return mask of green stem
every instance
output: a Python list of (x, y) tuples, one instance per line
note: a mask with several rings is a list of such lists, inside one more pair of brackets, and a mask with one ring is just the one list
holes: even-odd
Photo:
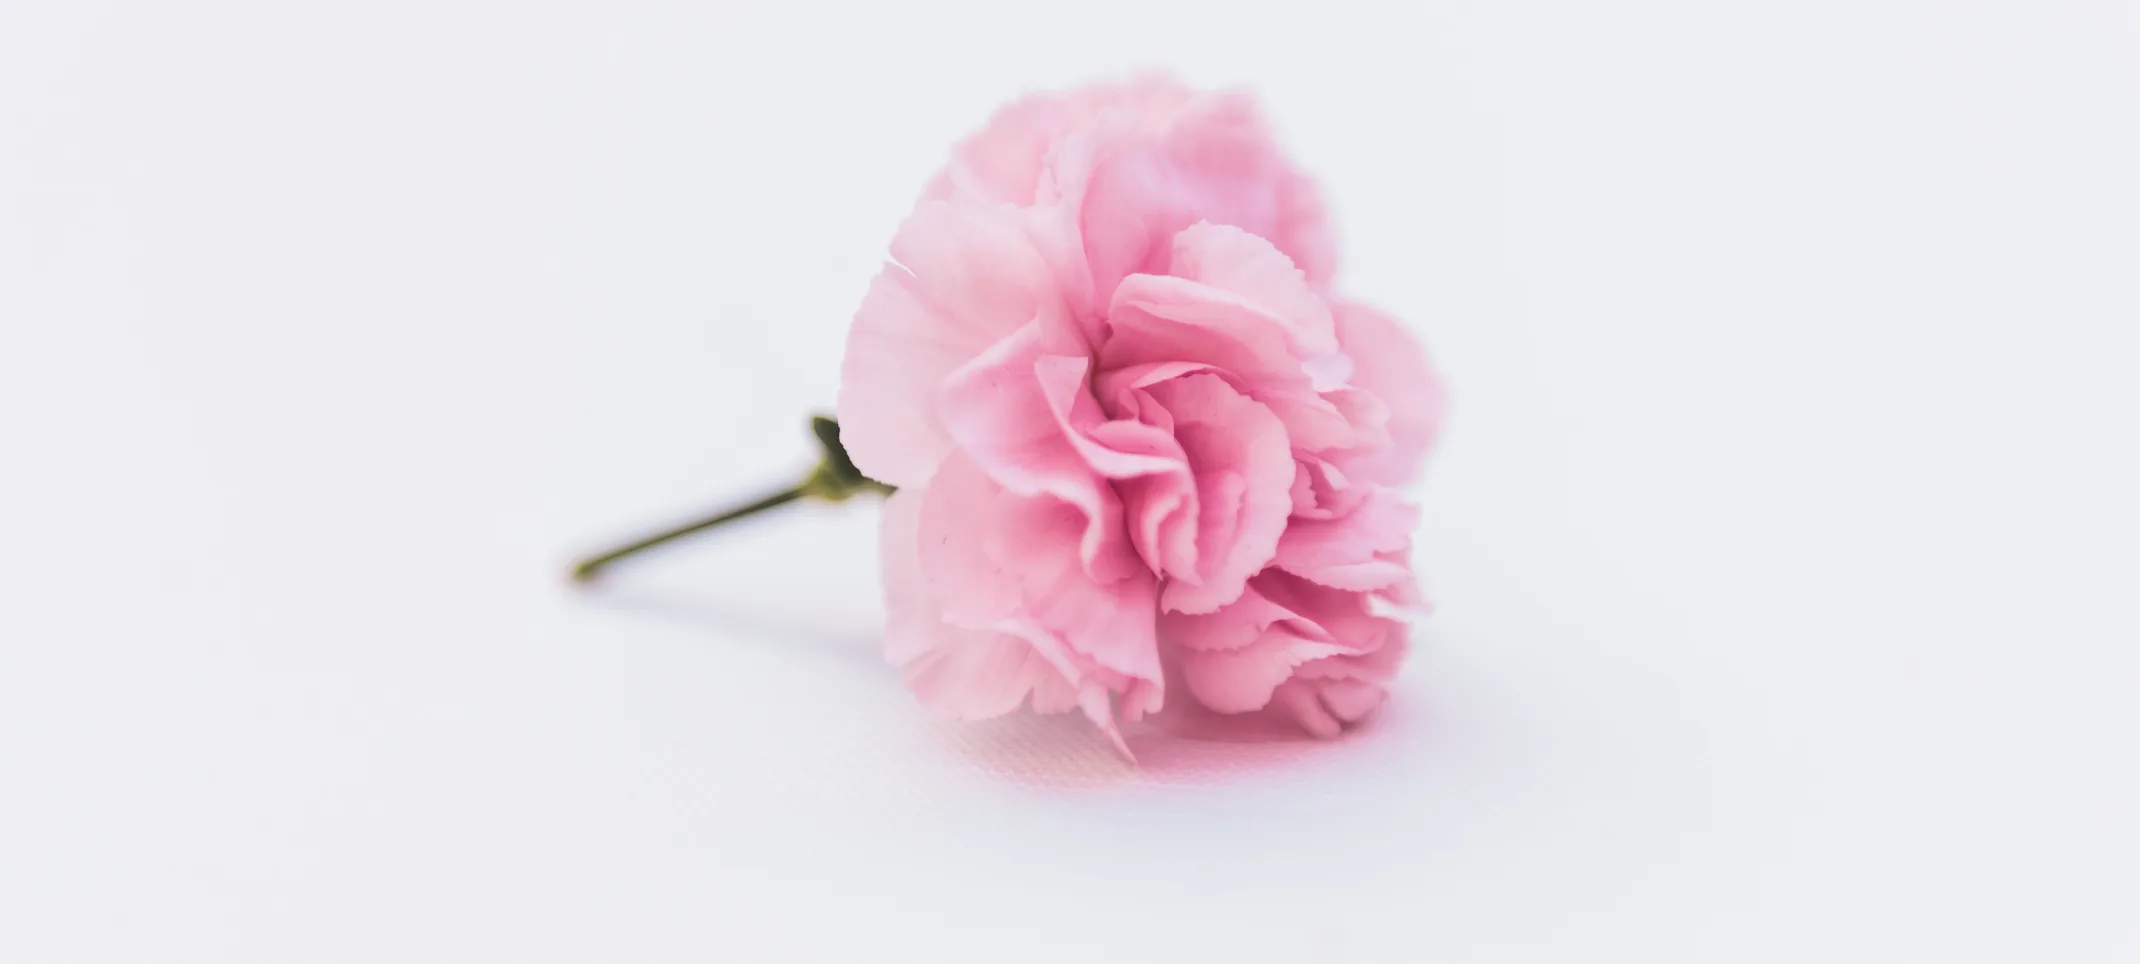
[(654, 534), (582, 561), (573, 568), (571, 574), (575, 582), (590, 583), (610, 564), (663, 544), (782, 506), (810, 495), (807, 484), (775, 493), (743, 506), (721, 512), (714, 515)]
[(751, 503), (651, 535), (580, 562), (571, 571), (572, 580), (583, 584), (593, 582), (610, 564), (669, 542), (808, 498), (837, 502), (862, 492), (890, 493), (892, 488), (865, 476), (857, 469), (839, 441), (839, 426), (834, 420), (821, 416), (812, 419), (812, 429), (823, 453), (820, 463), (799, 485), (767, 496)]

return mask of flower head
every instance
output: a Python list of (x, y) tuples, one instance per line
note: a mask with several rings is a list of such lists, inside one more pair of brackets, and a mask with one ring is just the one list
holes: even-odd
[(873, 283), (850, 331), (839, 406), (845, 444), (864, 473), (899, 488), (885, 511), (883, 550), (888, 612), (887, 654), (923, 699), (960, 718), (1079, 709), (1106, 733), (1184, 698), (1218, 714), (1279, 713), (1314, 735), (1333, 736), (1375, 709), (1405, 650), (1404, 609), (1419, 605), (1407, 553), (1417, 510), (1393, 489), (1414, 477), (1438, 426), (1442, 390), (1417, 345), (1393, 319), (1335, 295), (1327, 218), (1312, 184), (1289, 163), (1246, 95), (1197, 92), (1161, 78), (1019, 100), (960, 146), (891, 243), (892, 262)]

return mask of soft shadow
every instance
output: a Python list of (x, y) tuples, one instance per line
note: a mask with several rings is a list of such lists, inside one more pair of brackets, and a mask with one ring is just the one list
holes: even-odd
[(800, 652), (849, 667), (866, 666), (874, 670), (885, 669), (875, 634), (857, 630), (837, 630), (813, 625), (801, 614), (753, 610), (720, 600), (640, 588), (602, 586), (585, 591), (581, 596), (588, 604), (636, 615), (649, 617), (699, 630), (714, 630), (726, 638), (740, 637), (754, 641), (778, 640), (784, 652)]
[[(1387, 755), (1401, 743), (1416, 742), (1432, 724), (1424, 709), (1396, 699), (1336, 739), (1315, 739), (1272, 717), (1173, 713), (1124, 727), (1124, 739), (1136, 760), (1126, 760), (1089, 721), (1076, 712), (1045, 716), (1023, 711), (992, 720), (959, 722), (934, 718), (930, 726), (937, 741), (962, 761), (993, 779), (1021, 788), (1056, 791), (1118, 789), (1155, 786), (1200, 787), (1310, 775), (1363, 755)], [(850, 670), (863, 669), (897, 686), (898, 671), (884, 663), (874, 631), (826, 629), (804, 614), (754, 610), (726, 601), (651, 589), (604, 586), (582, 595), (588, 604), (736, 638), (779, 641), (783, 652), (800, 652)]]
[(1425, 726), (1422, 715), (1388, 707), (1336, 739), (1322, 741), (1260, 721), (1162, 720), (1125, 727), (1124, 737), (1136, 761), (1124, 760), (1087, 720), (1074, 713), (1050, 716), (1021, 713), (981, 722), (938, 722), (938, 738), (964, 760), (992, 778), (1027, 789), (1088, 790), (1145, 786), (1212, 786), (1244, 781), (1266, 782), (1273, 776), (1305, 776), (1361, 755), (1386, 753), (1392, 743)]

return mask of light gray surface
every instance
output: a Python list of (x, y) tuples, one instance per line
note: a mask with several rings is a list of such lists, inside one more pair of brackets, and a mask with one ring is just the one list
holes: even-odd
[[(0, 959), (11, 961), (1256, 960), (1303, 961), (2133, 961), (2140, 953), (2136, 673), (2132, 360), (2140, 308), (2140, 13), (2119, 3), (1470, 3), (1354, 6), (905, 4), (747, 13), (694, 5), (459, 3), (349, 5), (8, 3), (0, 30)], [(876, 658), (872, 509), (814, 509), (633, 568), (605, 598), (575, 599), (557, 578), (571, 552), (780, 480), (808, 455), (802, 416), (832, 400), (843, 328), (901, 214), (950, 141), (1015, 91), (1138, 64), (1173, 65), (1198, 83), (1252, 82), (1339, 212), (1350, 289), (1414, 322), (1453, 380), (1452, 427), (1428, 485), (1419, 560), (1441, 605), (1384, 721), (1332, 747), (1148, 744), (1132, 772), (1076, 727), (1024, 721), (961, 730), (931, 721)]]

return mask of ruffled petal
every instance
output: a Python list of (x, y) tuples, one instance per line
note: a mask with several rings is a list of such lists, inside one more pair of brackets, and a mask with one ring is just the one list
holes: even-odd
[(1076, 704), (1076, 688), (1060, 671), (1024, 640), (1014, 635), (959, 626), (944, 622), (919, 568), (918, 539), (923, 491), (904, 488), (886, 500), (880, 542), (887, 614), (886, 654), (889, 661), (905, 670), (908, 685), (926, 704), (956, 719), (983, 719), (1010, 712), (1029, 700), (1037, 712), (1060, 712)]
[(1074, 396), (1085, 393), (1078, 373), (1087, 362), (1081, 355), (1053, 353), (1045, 324), (1036, 321), (1011, 334), (947, 378), (939, 402), (940, 418), (960, 453), (1004, 490), (1024, 496), (1047, 496), (1076, 509), (1083, 517), (1083, 533), (1074, 542), (1095, 579), (1117, 578), (1129, 562), (1125, 540), (1119, 554), (1105, 551), (1121, 528), (1121, 502), (1070, 437), (1063, 423), (1081, 409), (1088, 416), (1097, 412)]
[(1355, 362), (1350, 384), (1373, 394), (1384, 405), (1387, 444), (1344, 456), (1344, 463), (1352, 473), (1365, 480), (1390, 485), (1403, 485), (1415, 479), (1438, 435), (1446, 404), (1445, 387), (1420, 344), (1396, 319), (1362, 305), (1340, 302), (1336, 309), (1337, 331), (1345, 352)]
[(1292, 490), (1294, 516), (1301, 519), (1326, 520), (1337, 518), (1349, 513), (1371, 494), (1373, 487), (1356, 483), (1334, 464), (1321, 457), (1296, 454), (1296, 474)]
[(1062, 312), (1052, 272), (1028, 236), (1023, 215), (1004, 207), (931, 203), (921, 205), (902, 226), (891, 247), (896, 260), (877, 276), (850, 326), (837, 408), (849, 454), (868, 476), (901, 487), (923, 484), (952, 445), (936, 409), (939, 389), (951, 374), (1045, 311)]
[(1171, 649), (1184, 687), (1202, 707), (1223, 714), (1251, 713), (1270, 708), (1318, 736), (1333, 736), (1372, 711), (1381, 702), (1380, 685), (1393, 675), (1405, 645), (1406, 623), (1377, 613), (1368, 594), (1336, 590), (1272, 569), (1254, 579), (1240, 600), (1212, 614), (1198, 616), (1168, 615), (1161, 618), (1162, 637)]
[(1206, 708), (1221, 713), (1245, 713), (1260, 710), (1270, 702), (1273, 691), (1292, 678), (1295, 668), (1308, 661), (1334, 655), (1342, 651), (1332, 644), (1306, 639), (1281, 630), (1266, 633), (1242, 649), (1191, 653), (1182, 658), (1182, 678), (1191, 695)]
[(926, 198), (962, 197), (1024, 205), (1040, 202), (1049, 159), (1059, 142), (1094, 124), (1104, 114), (1120, 114), (1132, 129), (1148, 129), (1165, 124), (1166, 119), (1196, 96), (1193, 90), (1165, 74), (1148, 73), (1117, 83), (1103, 83), (1068, 92), (1044, 92), (1028, 95), (998, 110), (983, 128), (954, 147), (952, 160), (929, 186)]
[(1179, 109), (1162, 132), (1095, 143), (1062, 159), (1070, 181), (1083, 189), (1068, 192), (1075, 206), (1082, 252), (1093, 290), (1104, 295), (1131, 274), (1164, 272), (1174, 234), (1200, 221), (1237, 227), (1270, 241), (1305, 273), (1311, 285), (1326, 285), (1335, 263), (1322, 205), (1310, 182), (1291, 166), (1277, 146), (1250, 97), (1237, 91), (1203, 96)]
[(1294, 353), (1303, 359), (1330, 358), (1334, 364), (1344, 364), (1330, 307), (1297, 266), (1269, 240), (1233, 226), (1204, 221), (1187, 227), (1174, 237), (1167, 274), (1203, 284), (1238, 297), (1244, 303), (1267, 313), (1287, 331)]
[(1162, 613), (1159, 624), (1160, 636), (1165, 645), (1183, 650), (1204, 652), (1241, 650), (1249, 647), (1273, 628), (1282, 624), (1294, 636), (1327, 643), (1333, 639), (1311, 619), (1266, 596), (1258, 587), (1268, 585), (1268, 579), (1259, 579), (1248, 586), (1239, 598), (1209, 614)]
[(1295, 671), (1293, 677), (1272, 693), (1272, 707), (1291, 716), (1301, 727), (1319, 738), (1333, 738), (1368, 719), (1387, 699), (1385, 686), (1394, 676), (1409, 648), (1404, 625), (1398, 622), (1377, 648), (1364, 654), (1335, 656), (1304, 662)]
[[(920, 509), (917, 553), (923, 580), (947, 623), (1019, 635), (1038, 648), (1058, 647), (1042, 653), (1082, 692), (1089, 682), (1118, 696), (1130, 716), (1159, 708), (1164, 681), (1156, 644), (1157, 581), (1141, 567), (1124, 567), (1113, 578), (1095, 578), (1078, 549), (1088, 524), (1080, 508), (1047, 495), (1021, 495), (1002, 486), (961, 453), (946, 458)], [(1111, 529), (1101, 552), (1130, 558), (1126, 537)]]
[(1289, 441), (1280, 421), (1266, 408), (1211, 374), (1197, 373), (1147, 388), (1150, 400), (1170, 414), (1175, 438), (1187, 458), (1186, 470), (1195, 492), (1194, 569), (1173, 571), (1161, 597), (1164, 610), (1207, 613), (1239, 597), (1248, 580), (1271, 561), (1292, 509), (1290, 491), (1294, 469)]
[[(1315, 375), (1303, 361), (1303, 332), (1296, 322), (1237, 293), (1185, 278), (1140, 274), (1126, 278), (1114, 293), (1106, 337), (1097, 350), (1100, 372), (1136, 372), (1135, 380), (1148, 383), (1167, 370), (1207, 370), (1221, 375), (1278, 417), (1294, 447), (1311, 452), (1359, 445), (1360, 438), (1346, 412), (1316, 390)], [(1101, 391), (1120, 394), (1125, 376), (1102, 376)]]
[(1405, 557), (1418, 521), (1418, 508), (1387, 489), (1376, 489), (1344, 516), (1327, 519), (1294, 518), (1286, 529), (1274, 558), (1274, 566), (1329, 587), (1353, 590), (1372, 590), (1398, 584), (1410, 579), (1410, 569)]

